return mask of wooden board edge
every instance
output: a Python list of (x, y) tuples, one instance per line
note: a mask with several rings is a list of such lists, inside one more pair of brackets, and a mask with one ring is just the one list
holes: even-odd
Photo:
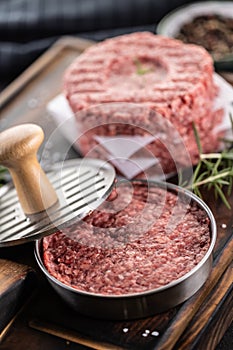
[(37, 278), (35, 270), (30, 266), (3, 259), (0, 259), (0, 271), (1, 273), (0, 278), (1, 282), (0, 301), (0, 334), (15, 315), (21, 307), (26, 302), (37, 286)]
[(59, 39), (47, 50), (37, 59), (17, 78), (7, 87), (1, 92), (0, 97), (0, 105), (1, 109), (16, 96), (19, 91), (24, 87), (44, 69), (47, 65), (50, 62), (63, 50), (69, 48), (79, 49), (79, 50), (83, 51), (87, 48), (91, 46), (94, 42), (89, 40), (74, 37), (64, 36)]
[(210, 294), (207, 301), (199, 310), (189, 325), (186, 332), (181, 337), (175, 347), (175, 349), (183, 350), (188, 349), (193, 350), (197, 349), (202, 350), (210, 350), (215, 348), (221, 340), (233, 320), (233, 281), (233, 263), (232, 263), (221, 278), (220, 281)]
[(123, 350), (125, 349), (120, 346), (109, 343), (106, 343), (102, 341), (98, 341), (90, 339), (90, 338), (78, 333), (77, 331), (74, 331), (58, 325), (43, 320), (37, 319), (31, 319), (29, 322), (29, 327), (42, 332), (67, 340), (80, 345), (86, 346), (91, 349), (100, 350)]
[(28, 296), (25, 300), (25, 301), (22, 305), (12, 317), (9, 321), (5, 326), (4, 329), (0, 330), (0, 346), (4, 341), (6, 337), (11, 330), (15, 322), (20, 315), (23, 311), (30, 303), (33, 299), (37, 292), (36, 287), (31, 294), (32, 295), (28, 295)]
[(184, 303), (181, 307), (179, 311), (163, 335), (155, 348), (159, 350), (172, 350), (180, 338), (187, 328), (190, 322), (197, 313), (202, 306), (205, 300), (209, 298), (210, 294), (219, 283), (223, 275), (228, 268), (232, 262), (233, 254), (233, 238), (232, 236), (224, 248), (219, 255), (215, 260), (212, 270), (209, 277), (205, 283), (200, 290)]

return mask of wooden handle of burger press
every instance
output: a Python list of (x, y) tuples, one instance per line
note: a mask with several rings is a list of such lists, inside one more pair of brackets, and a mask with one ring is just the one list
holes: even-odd
[(23, 124), (8, 129), (0, 133), (0, 164), (8, 168), (10, 172), (23, 210), (26, 215), (36, 214), (49, 208), (58, 201), (56, 193), (37, 160), (37, 151), (44, 138), (43, 130), (38, 125), (32, 124)]

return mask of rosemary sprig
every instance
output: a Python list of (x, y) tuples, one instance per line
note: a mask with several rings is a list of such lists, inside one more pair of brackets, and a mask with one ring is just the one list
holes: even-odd
[[(202, 149), (200, 140), (198, 132), (195, 125), (193, 124), (194, 133), (199, 153), (199, 161), (194, 171), (192, 178), (190, 182), (186, 187), (193, 190), (199, 197), (202, 197), (200, 187), (209, 189), (207, 190), (213, 189), (216, 198), (220, 197), (223, 202), (227, 208), (231, 208), (230, 204), (227, 198), (231, 193), (233, 184), (233, 143), (231, 142), (229, 147), (229, 140), (227, 140), (228, 148), (225, 148), (222, 152), (206, 154), (202, 153)], [(232, 130), (233, 126), (232, 117), (231, 118)]]

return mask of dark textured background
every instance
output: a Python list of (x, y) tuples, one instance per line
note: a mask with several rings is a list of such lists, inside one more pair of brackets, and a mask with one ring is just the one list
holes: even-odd
[[(39, 56), (57, 40), (61, 35), (72, 35), (99, 41), (105, 38), (121, 34), (139, 30), (145, 30), (156, 31), (156, 25), (164, 15), (177, 7), (192, 1), (172, 0), (0, 0), (0, 91), (4, 88), (35, 60)], [(231, 326), (222, 341), (218, 346), (218, 350), (229, 350), (233, 349), (233, 326)]]
[(141, 29), (148, 29), (154, 31), (157, 23), (166, 13), (185, 2), (181, 0), (0, 0), (0, 79), (1, 87), (5, 86), (32, 62), (58, 38), (62, 35), (75, 35), (96, 40), (101, 40), (108, 37), (123, 33)]

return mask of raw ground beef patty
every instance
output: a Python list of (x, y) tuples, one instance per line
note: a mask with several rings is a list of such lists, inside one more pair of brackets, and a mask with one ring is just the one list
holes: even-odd
[(142, 292), (163, 286), (184, 275), (196, 266), (205, 255), (209, 247), (210, 239), (209, 219), (203, 209), (192, 203), (186, 203), (174, 193), (155, 186), (149, 188), (144, 183), (134, 181), (133, 185), (121, 184), (99, 208), (95, 210), (82, 221), (55, 233), (43, 239), (43, 261), (50, 274), (60, 281), (77, 289), (77, 290), (106, 295), (118, 295)]
[[(81, 153), (85, 156), (98, 143), (92, 134), (108, 136), (118, 135), (121, 131), (116, 124), (111, 125), (113, 118), (117, 124), (117, 106), (115, 111), (103, 108), (90, 110), (90, 107), (116, 102), (134, 103), (141, 107), (149, 108), (168, 120), (174, 127), (182, 138), (191, 158), (191, 162), (195, 164), (198, 158), (198, 152), (193, 131), (193, 122), (195, 122), (202, 144), (203, 152), (215, 151), (219, 143), (219, 135), (212, 130), (221, 122), (223, 114), (221, 110), (214, 110), (214, 101), (218, 90), (213, 81), (213, 62), (211, 57), (205, 49), (197, 45), (185, 44), (180, 41), (146, 32), (139, 32), (109, 39), (92, 46), (79, 56), (75, 60), (68, 68), (64, 75), (64, 93), (76, 117), (80, 133), (84, 133), (92, 128), (96, 129), (78, 140)], [(138, 118), (138, 126), (146, 131), (156, 132), (156, 126), (157, 120), (149, 117), (147, 110), (140, 109), (137, 115), (132, 118), (132, 114), (126, 105), (125, 110), (125, 117), (121, 112), (120, 122), (128, 123), (129, 126), (124, 125), (123, 134), (132, 135), (132, 129), (131, 125)], [(170, 162), (169, 155), (164, 150), (165, 146), (156, 142), (148, 147), (160, 161), (165, 173), (174, 169), (174, 164)], [(182, 161), (182, 157), (178, 158), (176, 162)], [(96, 154), (97, 158), (102, 155)]]

